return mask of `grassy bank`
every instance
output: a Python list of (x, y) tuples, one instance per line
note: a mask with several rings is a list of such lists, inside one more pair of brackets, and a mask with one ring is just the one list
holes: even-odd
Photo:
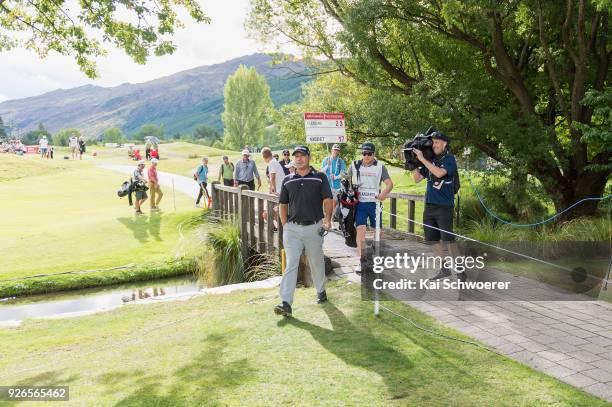
[(60, 274), (24, 279), (16, 281), (0, 281), (0, 298), (48, 293), (86, 288), (107, 286), (136, 281), (143, 281), (182, 275), (194, 272), (194, 259), (182, 259), (128, 266), (124, 268), (104, 270), (89, 272), (81, 272), (65, 274)]
[[(202, 211), (193, 208), (193, 199), (181, 193), (176, 193), (176, 213), (174, 208), (171, 190), (167, 191), (161, 203), (162, 213), (136, 217), (125, 199), (119, 199), (116, 194), (119, 184), (128, 177), (123, 174), (101, 169), (96, 166), (101, 161), (43, 160), (35, 156), (20, 157), (3, 154), (0, 158), (0, 212), (2, 216), (2, 232), (0, 236), (0, 252), (3, 256), (0, 271), (0, 296), (78, 288), (175, 275), (182, 269), (184, 274), (189, 271), (186, 267), (169, 262), (175, 258), (193, 257), (196, 248), (186, 242), (202, 216)], [(87, 274), (81, 271), (113, 268), (132, 265), (129, 269)], [(11, 281), (35, 275), (47, 275), (41, 278)], [(143, 207), (147, 213), (149, 208), (147, 201)]]
[[(61, 320), (28, 320), (21, 327), (4, 331), (0, 339), (0, 352), (3, 365), (12, 368), (0, 370), (0, 382), (18, 385), (70, 385), (70, 401), (61, 405), (183, 406), (190, 405), (320, 405), (417, 406), (450, 405), (478, 406), (505, 405), (603, 406), (608, 404), (575, 388), (511, 360), (464, 343), (452, 342), (417, 330), (391, 314), (382, 313), (380, 319), (373, 318), (371, 303), (361, 301), (358, 287), (340, 282), (327, 287), (331, 302), (323, 306), (315, 305), (313, 289), (298, 289), (294, 308), (295, 319), (281, 320), (270, 312), (277, 290), (264, 290), (198, 297), (188, 301), (157, 303), (145, 306), (126, 306), (108, 313)], [(442, 333), (464, 337), (411, 308), (394, 303), (387, 305), (396, 311)]]

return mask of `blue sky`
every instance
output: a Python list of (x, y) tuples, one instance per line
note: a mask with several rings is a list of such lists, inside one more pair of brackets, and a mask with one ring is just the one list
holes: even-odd
[(35, 53), (21, 49), (0, 53), (0, 78), (9, 80), (0, 80), (0, 101), (37, 95), (60, 88), (69, 88), (86, 84), (93, 84), (103, 86), (112, 86), (127, 82), (142, 82), (171, 74), (183, 70), (199, 66), (223, 62), (229, 59), (267, 50), (253, 40), (248, 39), (243, 26), (248, 10), (249, 0), (231, 0), (231, 7), (228, 6), (229, 1), (212, 0), (199, 0), (206, 13), (212, 20), (210, 24), (197, 24), (184, 18), (185, 28), (177, 32), (173, 40), (179, 49), (172, 55), (161, 57), (151, 57), (147, 64), (143, 66), (133, 63), (130, 58), (117, 49), (110, 48), (107, 56), (98, 60), (100, 76), (97, 80), (90, 80), (80, 71), (72, 58), (55, 54), (41, 60)]

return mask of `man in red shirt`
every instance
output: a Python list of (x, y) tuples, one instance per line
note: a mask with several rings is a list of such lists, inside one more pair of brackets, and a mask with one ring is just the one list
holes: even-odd
[(148, 177), (149, 183), (151, 208), (151, 212), (157, 212), (160, 210), (158, 206), (163, 196), (163, 192), (162, 192), (160, 187), (159, 182), (157, 171), (157, 167), (158, 159), (154, 158), (151, 160), (151, 164), (148, 170)]

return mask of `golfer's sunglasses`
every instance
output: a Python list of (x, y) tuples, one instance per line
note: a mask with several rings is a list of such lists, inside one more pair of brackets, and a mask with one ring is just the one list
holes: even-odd
[(374, 154), (371, 152), (362, 152), (362, 155), (365, 156), (371, 156)]

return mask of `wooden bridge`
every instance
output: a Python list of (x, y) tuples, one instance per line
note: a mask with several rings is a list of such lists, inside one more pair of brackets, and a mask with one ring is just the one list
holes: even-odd
[[(249, 250), (254, 250), (260, 253), (267, 253), (280, 255), (283, 248), (283, 228), (280, 221), (274, 222), (275, 216), (274, 207), (278, 205), (278, 195), (249, 190), (247, 186), (231, 187), (222, 185), (218, 181), (214, 181), (211, 186), (214, 213), (222, 219), (235, 221), (239, 223), (243, 254), (243, 258), (248, 258)], [(388, 196), (389, 207), (388, 222), (382, 221), (389, 226), (384, 228), (382, 232), (391, 233), (395, 236), (414, 237), (419, 237), (415, 232), (415, 223), (416, 201), (423, 201), (425, 196), (391, 192)], [(344, 244), (343, 239), (335, 238), (326, 238), (324, 248), (325, 253), (333, 262), (335, 257), (339, 256), (346, 257), (347, 252), (355, 252), (354, 257), (356, 257), (356, 252)], [(398, 219), (398, 201), (407, 206), (407, 218), (404, 225)]]

